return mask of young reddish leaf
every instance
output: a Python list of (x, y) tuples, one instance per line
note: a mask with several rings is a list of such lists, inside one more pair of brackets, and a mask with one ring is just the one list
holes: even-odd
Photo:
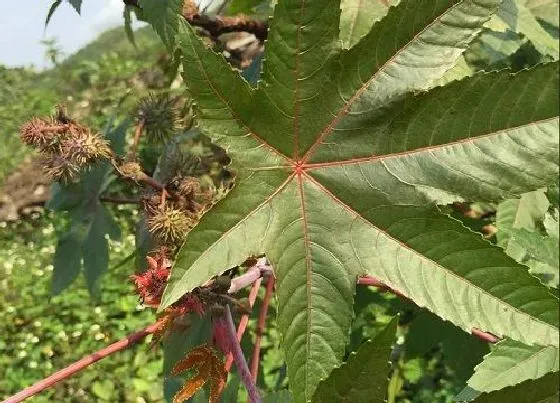
[(179, 392), (174, 397), (174, 403), (179, 403), (190, 398), (208, 382), (210, 383), (210, 394), (209, 403), (219, 403), (221, 390), (227, 378), (227, 372), (225, 371), (223, 363), (212, 348), (206, 345), (201, 345), (192, 350), (185, 358), (175, 364), (171, 373), (173, 376), (188, 370), (192, 370), (196, 372), (192, 377), (187, 379)]

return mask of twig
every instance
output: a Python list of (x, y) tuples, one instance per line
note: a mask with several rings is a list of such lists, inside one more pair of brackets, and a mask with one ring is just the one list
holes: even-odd
[(226, 328), (230, 346), (230, 349), (233, 355), (238, 371), (239, 375), (247, 390), (250, 403), (261, 403), (262, 401), (260, 397), (255, 383), (254, 383), (245, 358), (241, 349), (240, 343), (237, 339), (236, 331), (229, 306), (230, 305), (226, 305), (226, 313), (218, 320), (223, 320)]
[(273, 274), (268, 275), (268, 281), (266, 285), (265, 294), (259, 315), (256, 331), (256, 337), (252, 356), (251, 361), (251, 374), (254, 382), (256, 383), (257, 379), (260, 356), (261, 339), (265, 328), (267, 315), (271, 297), (274, 289), (275, 282), (275, 278)]
[[(200, 27), (207, 31), (214, 38), (226, 33), (239, 32), (245, 32), (254, 34), (257, 39), (261, 41), (266, 40), (268, 33), (268, 26), (266, 21), (255, 20), (243, 15), (230, 17), (224, 16), (219, 16), (211, 17), (201, 14), (196, 7), (185, 7), (184, 17), (191, 25)], [(135, 7), (140, 7), (138, 0), (123, 0), (124, 3)]]
[(228, 291), (229, 295), (235, 293), (241, 289), (246, 287), (254, 283), (258, 278), (262, 277), (264, 272), (272, 272), (272, 267), (266, 264), (266, 258), (259, 258), (257, 263), (249, 268), (246, 273), (232, 279), (230, 287)]
[(138, 204), (140, 201), (138, 199), (128, 198), (122, 198), (110, 196), (102, 196), (98, 199), (102, 202), (112, 203), (117, 204)]
[(155, 332), (159, 325), (159, 321), (137, 332), (130, 335), (125, 338), (81, 359), (65, 368), (38, 382), (3, 401), (2, 403), (17, 403), (22, 401), (52, 386), (58, 382), (69, 377), (96, 362), (116, 352), (126, 349), (142, 340), (146, 336)]
[[(254, 282), (250, 291), (248, 301), (249, 299), (249, 305), (251, 308), (254, 306), (262, 280), (262, 277), (258, 277)], [(240, 342), (248, 324), (249, 316), (248, 314), (243, 314), (240, 320), (237, 331), (237, 338), (238, 342)], [(226, 357), (225, 368), (227, 373), (230, 371), (233, 361), (233, 355), (230, 351)], [(229, 292), (231, 293), (231, 287)]]
[(130, 151), (132, 161), (136, 160), (137, 151), (140, 138), (142, 134), (145, 125), (145, 121), (144, 119), (140, 119), (140, 120), (136, 126), (134, 136), (133, 143), (131, 147), (131, 153)]
[[(364, 285), (373, 286), (378, 288), (392, 293), (402, 298), (407, 300), (412, 303), (415, 303), (410, 299), (397, 290), (390, 287), (386, 284), (380, 280), (372, 276), (364, 276), (358, 278), (357, 283), (359, 285)], [(486, 342), (494, 343), (498, 342), (500, 338), (493, 334), (476, 328), (471, 328), (471, 334)]]

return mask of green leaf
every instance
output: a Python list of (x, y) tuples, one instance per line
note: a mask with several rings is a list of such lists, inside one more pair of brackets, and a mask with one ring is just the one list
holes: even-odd
[(510, 387), (497, 391), (482, 395), (473, 401), (473, 403), (501, 403), (505, 402), (526, 403), (553, 403), (558, 402), (559, 394), (559, 374), (556, 372), (548, 374), (543, 377), (536, 380), (525, 381), (515, 386)]
[(480, 392), (489, 392), (511, 386), (530, 379), (536, 379), (541, 377), (550, 372), (558, 371), (559, 367), (559, 353), (558, 348), (551, 346), (531, 346), (509, 339), (498, 342), (489, 354), (485, 356), (483, 361), (476, 367), (474, 375), (468, 381), (469, 387)]
[(162, 39), (170, 52), (174, 49), (176, 41), (175, 38), (178, 29), (180, 18), (180, 14), (182, 10), (183, 0), (138, 0), (142, 11), (143, 20), (150, 24)]
[[(47, 208), (59, 211), (68, 211), (70, 218), (70, 230), (60, 237), (55, 253), (52, 286), (52, 294), (58, 294), (75, 280), (79, 274), (83, 262), (84, 270), (88, 289), (93, 296), (99, 297), (99, 279), (102, 273), (107, 269), (109, 260), (108, 242), (105, 235), (117, 240), (120, 236), (120, 229), (108, 210), (99, 202), (99, 197), (115, 177), (111, 173), (111, 165), (107, 162), (102, 162), (81, 175), (79, 182), (64, 185), (53, 184), (51, 198), (46, 204)], [(120, 154), (124, 148), (124, 136), (131, 121), (127, 120), (113, 128), (111, 123), (107, 128), (106, 134), (115, 152)]]
[(542, 222), (549, 206), (548, 200), (543, 190), (535, 191), (522, 194), (520, 198), (502, 201), (497, 210), (496, 223), (499, 229), (505, 233), (498, 236), (500, 243), (506, 246), (508, 237), (507, 232), (515, 228), (522, 228), (531, 231), (536, 231), (539, 222)]
[(521, 198), (506, 200), (499, 204), (496, 213), (496, 225), (498, 229), (497, 237), (499, 245), (503, 247), (510, 256), (519, 261), (525, 254), (524, 248), (516, 243), (512, 238), (512, 233), (514, 229), (524, 229), (533, 232), (537, 229), (538, 223), (542, 221), (549, 206), (549, 203), (543, 190), (539, 190), (521, 195)]
[(291, 403), (293, 402), (293, 398), (291, 393), (287, 390), (283, 390), (275, 392), (274, 392), (267, 395), (264, 399), (264, 403)]
[[(184, 383), (186, 374), (171, 376), (170, 373), (176, 362), (185, 357), (187, 353), (195, 347), (204, 343), (208, 340), (211, 334), (211, 317), (207, 315), (201, 318), (194, 314), (188, 314), (176, 320), (177, 325), (174, 331), (169, 333), (163, 340), (164, 362), (163, 367), (164, 377), (164, 394), (167, 402), (172, 402), (174, 396), (181, 388)], [(195, 395), (194, 401), (203, 391), (203, 390)]]
[[(435, 204), (463, 200), (498, 202), (554, 183), (558, 174), (558, 63), (546, 64), (513, 75), (505, 71), (481, 74), (422, 93), (451, 69), (499, 5), (499, 0), (471, 1), (433, 0), (428, 8), (423, 2), (403, 0), (350, 50), (342, 50), (338, 32), (340, 3), (335, 0), (284, 0), (276, 6), (265, 51), (261, 80), (255, 90), (218, 54), (207, 48), (184, 20), (178, 17), (174, 40), (182, 55), (184, 81), (196, 104), (197, 122), (201, 129), (230, 154), (236, 186), (199, 221), (177, 256), (163, 299), (162, 309), (217, 274), (244, 261), (250, 255), (265, 253), (277, 275), (278, 325), (282, 335), (290, 387), (296, 403), (311, 399), (318, 383), (340, 364), (349, 335), (357, 276), (373, 275), (410, 299), (468, 332), (475, 328), (531, 344), (558, 345), (558, 299), (525, 268), (495, 246), (438, 210)], [(161, 35), (169, 46), (169, 34)]]
[[(531, 232), (525, 229), (515, 229), (510, 232), (511, 236), (509, 241), (507, 253), (519, 262), (528, 266), (531, 272), (540, 278), (546, 284), (553, 287), (558, 287), (559, 273), (559, 245), (558, 238), (550, 237), (543, 237), (539, 232)], [(512, 244), (516, 247), (514, 249), (510, 248)]]
[(328, 378), (319, 383), (313, 397), (312, 402), (322, 403), (346, 401), (351, 402), (360, 402), (383, 403), (386, 397), (388, 384), (389, 359), (396, 334), (398, 318), (394, 318), (375, 338), (363, 344), (356, 353), (351, 354), (346, 363), (332, 371)]
[(68, 1), (76, 11), (78, 14), (82, 14), (81, 13), (82, 0), (68, 0)]
[(55, 0), (51, 5), (51, 7), (50, 7), (45, 20), (45, 28), (46, 28), (50, 21), (53, 15), (56, 10), (60, 5), (62, 2), (62, 0)]
[(116, 239), (120, 238), (120, 229), (108, 211), (104, 206), (99, 205), (92, 220), (91, 226), (88, 235), (83, 244), (83, 261), (86, 283), (91, 295), (100, 297), (99, 288), (99, 280), (102, 274), (107, 270), (109, 263), (109, 250), (108, 241), (105, 235), (108, 234), (112, 239)]
[(132, 17), (131, 15), (133, 11), (133, 7), (126, 4), (123, 12), (124, 22), (124, 28), (127, 38), (131, 44), (135, 47), (137, 47), (134, 34), (134, 31), (132, 27)]
[(78, 276), (80, 272), (82, 256), (82, 244), (89, 228), (88, 224), (76, 223), (68, 232), (61, 236), (57, 244), (53, 264), (54, 270), (51, 285), (51, 295), (57, 295), (71, 284)]
[(524, 4), (525, 7), (530, 10), (532, 14), (540, 20), (550, 24), (555, 27), (559, 27), (559, 2), (556, 0), (521, 0), (520, 3)]
[(398, 4), (399, 0), (341, 0), (340, 33), (340, 38), (343, 43), (343, 48), (348, 49), (355, 45), (364, 36), (369, 32), (374, 23), (382, 19), (387, 14), (389, 7)]
[[(539, 276), (547, 285), (558, 287), (559, 270), (558, 237), (554, 233), (555, 220), (548, 211), (550, 204), (543, 190), (523, 194), (519, 199), (506, 200), (498, 205), (496, 223), (498, 230), (497, 234), (498, 244), (504, 248), (507, 254), (519, 262), (529, 266), (532, 273)], [(549, 228), (552, 234), (546, 237), (541, 232), (541, 227)]]
[(430, 352), (439, 345), (441, 346), (445, 363), (453, 370), (455, 376), (459, 382), (464, 382), (472, 375), (475, 365), (479, 363), (488, 351), (488, 344), (483, 342), (477, 338), (448, 322), (443, 321), (436, 316), (427, 312), (421, 312), (411, 323), (407, 332), (405, 349), (407, 358), (422, 357)]
[(115, 396), (114, 395), (116, 388), (115, 384), (111, 380), (105, 379), (106, 380), (97, 381), (92, 384), (92, 391), (94, 395), (100, 399), (107, 401), (114, 401)]
[(523, 6), (521, 1), (509, 0), (504, 0), (497, 14), (511, 29), (526, 36), (541, 53), (551, 56), (557, 60), (559, 56), (559, 49), (558, 40), (550, 35), (539, 23), (531, 12), (527, 8)]

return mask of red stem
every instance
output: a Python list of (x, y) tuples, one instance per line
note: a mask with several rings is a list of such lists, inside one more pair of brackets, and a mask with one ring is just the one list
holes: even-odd
[[(357, 284), (360, 285), (374, 286), (378, 288), (392, 293), (402, 298), (407, 300), (412, 303), (415, 303), (397, 290), (390, 287), (386, 284), (380, 280), (372, 276), (364, 276), (357, 279)], [(487, 332), (485, 332), (476, 328), (472, 328), (470, 333), (485, 342), (496, 343), (501, 339), (494, 334)]]
[(275, 283), (275, 279), (272, 274), (268, 276), (268, 281), (266, 285), (265, 294), (258, 319), (256, 333), (256, 337), (252, 356), (251, 361), (251, 375), (254, 383), (256, 383), (257, 379), (259, 365), (261, 341), (263, 333), (265, 328), (267, 315), (271, 297), (273, 292)]
[(69, 377), (96, 362), (116, 352), (126, 349), (140, 341), (148, 335), (154, 333), (157, 329), (160, 323), (154, 323), (141, 330), (130, 335), (125, 338), (110, 345), (96, 352), (85, 357), (63, 369), (56, 372), (50, 376), (32, 385), (3, 401), (2, 403), (17, 403), (22, 401), (52, 386), (58, 382)]
[(145, 120), (141, 119), (136, 126), (131, 151), (132, 160), (136, 160), (136, 157), (139, 141), (145, 125)]
[(253, 380), (236, 334), (236, 330), (233, 321), (229, 305), (226, 305), (226, 313), (218, 320), (222, 320), (225, 322), (225, 326), (229, 340), (230, 348), (236, 364), (239, 375), (247, 390), (250, 403), (262, 403), (262, 400), (259, 395), (256, 385)]
[[(252, 308), (255, 303), (262, 280), (262, 277), (259, 277), (253, 284), (249, 294), (249, 304)], [(238, 342), (240, 342), (248, 324), (249, 316), (248, 314), (243, 314), (239, 323), (237, 331), (237, 338)], [(226, 372), (230, 371), (233, 361), (233, 355), (230, 351), (226, 357), (225, 368)], [(230, 290), (231, 293), (231, 287)]]

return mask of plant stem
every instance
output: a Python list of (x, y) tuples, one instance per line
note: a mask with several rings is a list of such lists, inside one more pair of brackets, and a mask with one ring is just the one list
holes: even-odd
[(145, 120), (141, 119), (136, 126), (134, 136), (133, 143), (132, 145), (130, 155), (131, 153), (131, 160), (134, 161), (136, 160), (136, 157), (139, 141), (145, 125)]
[[(253, 283), (252, 287), (249, 294), (249, 304), (252, 308), (255, 303), (262, 280), (259, 276)], [(240, 320), (237, 331), (236, 335), (238, 343), (240, 342), (248, 324), (249, 316), (248, 314), (243, 314)], [(230, 371), (233, 360), (233, 355), (230, 351), (226, 357), (225, 368), (227, 373)], [(233, 293), (232, 292), (230, 287), (229, 293)]]
[[(357, 284), (362, 285), (373, 286), (385, 291), (390, 292), (414, 304), (414, 302), (410, 299), (397, 290), (394, 289), (375, 277), (371, 276), (358, 277)], [(494, 343), (498, 342), (500, 338), (493, 334), (476, 328), (471, 328), (471, 334), (486, 342)]]
[(268, 277), (268, 281), (266, 285), (265, 294), (259, 315), (256, 332), (256, 337), (252, 356), (251, 361), (251, 373), (253, 381), (256, 383), (257, 379), (260, 357), (260, 353), (261, 341), (263, 333), (265, 328), (267, 315), (271, 297), (274, 289), (275, 279), (274, 275), (270, 274)]
[(252, 284), (259, 278), (263, 276), (263, 272), (272, 272), (272, 267), (266, 264), (266, 258), (260, 258), (255, 265), (251, 266), (245, 273), (231, 280), (231, 285), (228, 291), (229, 295), (235, 293), (241, 289), (246, 287)]
[(114, 353), (128, 348), (142, 340), (146, 336), (153, 333), (157, 330), (159, 323), (154, 323), (141, 330), (130, 335), (125, 338), (110, 345), (96, 352), (85, 357), (63, 369), (56, 372), (50, 376), (42, 380), (37, 382), (5, 400), (1, 403), (18, 403), (52, 386), (58, 382), (69, 377), (96, 362)]
[(102, 202), (117, 204), (138, 204), (139, 200), (138, 199), (128, 198), (123, 198), (108, 196), (102, 196), (98, 199)]
[(237, 339), (236, 330), (233, 321), (229, 305), (226, 305), (226, 314), (220, 319), (225, 321), (229, 342), (231, 349), (240, 377), (246, 388), (248, 393), (250, 403), (260, 403), (263, 401), (260, 397), (255, 383), (254, 383), (245, 358), (241, 349), (240, 343)]

